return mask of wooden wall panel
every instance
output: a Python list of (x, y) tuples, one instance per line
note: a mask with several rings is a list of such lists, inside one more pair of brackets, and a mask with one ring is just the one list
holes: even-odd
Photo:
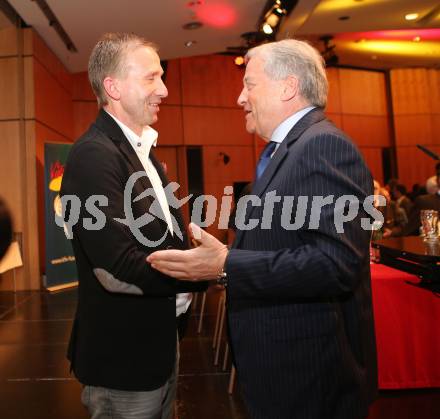
[(183, 107), (184, 143), (188, 145), (251, 145), (253, 141), (253, 136), (246, 131), (243, 111), (239, 109), (232, 109), (193, 107)]
[(421, 115), (413, 114), (415, 115), (400, 115), (394, 117), (395, 125), (396, 146), (422, 144), (431, 144), (433, 136), (431, 124), (431, 118), (429, 114)]
[(366, 163), (372, 174), (373, 178), (377, 180), (382, 184), (384, 183), (383, 171), (382, 154), (382, 149), (378, 147), (376, 148), (364, 147), (360, 147), (360, 150), (366, 162)]
[(168, 60), (166, 75), (165, 84), (168, 90), (168, 96), (163, 102), (166, 104), (180, 105), (182, 103), (181, 86), (181, 81), (180, 62), (179, 58), (174, 60)]
[(433, 135), (432, 134), (432, 139), (431, 143), (440, 145), (440, 114), (431, 114), (431, 127)]
[[(229, 182), (240, 181), (252, 181), (255, 169), (255, 160), (253, 154), (253, 146), (244, 146), (220, 145), (218, 146), (205, 146), (203, 150), (203, 173), (205, 182), (210, 183), (219, 183), (225, 185)], [(230, 159), (228, 164), (224, 163), (223, 158), (219, 153), (224, 153), (228, 155)]]
[(71, 96), (71, 92), (67, 90), (59, 83), (57, 79), (42, 66), (39, 61), (34, 60), (35, 105), (35, 116), (37, 120), (41, 122), (69, 138), (73, 138), (73, 109)]
[(6, 57), (13, 56), (17, 55), (18, 51), (17, 29), (14, 27), (7, 27), (9, 28), (4, 28), (0, 30), (0, 57)]
[(342, 114), (342, 129), (360, 146), (370, 146), (386, 147), (391, 146), (390, 130), (389, 125), (388, 117), (382, 116), (352, 115)]
[(183, 134), (182, 111), (180, 106), (166, 105), (161, 105), (159, 114), (158, 115), (158, 121), (152, 127), (159, 132), (158, 144), (163, 145), (183, 145)]
[(224, 107), (237, 107), (237, 100), (242, 88), (242, 81), (244, 74), (244, 70), (234, 64), (233, 60), (230, 56), (213, 55), (209, 56), (205, 56), (186, 58), (181, 59), (182, 96), (182, 101), (183, 105), (213, 106)]
[(342, 129), (342, 115), (337, 113), (330, 113), (326, 112), (326, 116), (334, 125), (340, 129)]
[(69, 92), (69, 96), (71, 97), (72, 91), (72, 80), (71, 75), (66, 69), (62, 63), (52, 51), (48, 47), (39, 35), (34, 31), (32, 31), (33, 37), (32, 50), (32, 54), (37, 61), (46, 68), (46, 69), (58, 82), (65, 90)]
[(75, 73), (71, 75), (72, 81), (72, 101), (91, 101), (96, 103), (96, 98), (91, 87), (88, 79), (88, 75), (86, 71), (83, 72)]
[(431, 94), (428, 81), (428, 74), (426, 69), (418, 68), (420, 69), (394, 69), (390, 71), (391, 89), (394, 115), (426, 114), (430, 112), (430, 98)]
[(73, 139), (75, 140), (79, 138), (89, 127), (91, 123), (95, 120), (98, 113), (98, 107), (96, 102), (76, 101), (72, 102), (73, 116), (73, 122), (74, 126), (73, 131)]
[(29, 120), (35, 118), (35, 94), (34, 71), (34, 61), (32, 57), (25, 57), (24, 60), (24, 102), (25, 100), (24, 107), (25, 119)]
[[(401, 182), (411, 189), (413, 184), (418, 183), (418, 184), (425, 185), (427, 179), (435, 174), (435, 167), (436, 161), (435, 161), (420, 150), (413, 146), (407, 147), (397, 147), (397, 154), (399, 174), (399, 178)], [(440, 146), (429, 145), (428, 148), (440, 155)]]
[(0, 120), (19, 118), (20, 113), (19, 106), (19, 82), (18, 59), (14, 57), (12, 58), (0, 58), (0, 93), (2, 97), (0, 101)]
[(430, 109), (432, 113), (440, 114), (440, 70), (432, 69), (427, 70), (428, 83), (428, 87), (430, 94), (429, 98), (430, 100)]
[(341, 99), (340, 94), (339, 73), (339, 69), (335, 68), (329, 68), (326, 70), (329, 86), (328, 100), (326, 108), (326, 113), (333, 114), (337, 114), (341, 112)]
[(380, 72), (344, 69), (339, 69), (339, 80), (341, 99), (341, 112), (347, 114), (372, 115), (379, 115), (384, 116), (388, 114), (386, 98), (386, 94), (385, 75)]
[(0, 147), (1, 151), (0, 156), (0, 166), (1, 170), (0, 183), (0, 194), (6, 201), (14, 217), (14, 231), (22, 231), (23, 227), (22, 218), (22, 211), (21, 180), (22, 173), (20, 160), (17, 158), (20, 154), (20, 128), (19, 121), (0, 121)]

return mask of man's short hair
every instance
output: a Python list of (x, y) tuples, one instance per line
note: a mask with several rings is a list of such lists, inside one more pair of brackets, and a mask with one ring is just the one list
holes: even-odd
[(3, 257), (11, 242), (12, 238), (12, 222), (9, 210), (3, 200), (0, 197), (0, 259)]
[(249, 50), (246, 56), (247, 61), (257, 55), (261, 55), (265, 62), (265, 72), (272, 80), (282, 80), (292, 75), (298, 78), (300, 95), (312, 105), (322, 108), (326, 107), (328, 91), (328, 83), (325, 70), (325, 61), (316, 49), (306, 42), (292, 39), (287, 39), (281, 41), (264, 44), (256, 47)]
[(125, 60), (127, 52), (145, 46), (157, 51), (157, 47), (152, 43), (141, 37), (132, 33), (106, 33), (100, 39), (93, 49), (89, 59), (88, 68), (88, 74), (90, 83), (94, 93), (97, 97), (98, 105), (100, 108), (108, 104), (108, 99), (103, 84), (104, 79), (108, 76), (118, 76), (123, 77), (126, 69), (125, 64)]

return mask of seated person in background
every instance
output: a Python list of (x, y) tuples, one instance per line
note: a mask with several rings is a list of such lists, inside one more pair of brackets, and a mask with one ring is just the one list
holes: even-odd
[(412, 186), (411, 192), (408, 192), (407, 195), (409, 199), (413, 202), (414, 202), (417, 197), (421, 195), (423, 195), (427, 193), (425, 186), (421, 186), (420, 184), (416, 183)]
[(435, 167), (436, 175), (433, 176), (427, 179), (426, 184), (426, 189), (428, 194), (436, 194), (439, 190), (437, 179), (440, 175), (440, 162), (438, 163), (437, 163)]
[(392, 198), (395, 202), (398, 209), (404, 211), (405, 223), (406, 225), (407, 220), (412, 208), (413, 204), (407, 196), (407, 191), (405, 186), (401, 184), (397, 184), (391, 191)]
[(382, 228), (373, 232), (373, 239), (376, 240), (380, 239), (383, 235), (385, 231), (390, 230), (396, 227), (401, 227), (406, 224), (407, 220), (405, 213), (396, 204), (396, 202), (391, 200), (391, 197), (387, 189), (381, 186), (377, 180), (374, 180), (374, 196), (382, 195), (386, 201), (386, 206), (379, 206), (376, 197), (374, 201), (374, 206), (381, 212), (384, 218), (384, 222)]
[(440, 177), (437, 177), (437, 183), (439, 190), (435, 195), (427, 194), (419, 196), (415, 199), (414, 205), (410, 212), (408, 219), (408, 223), (404, 226), (397, 226), (390, 228), (386, 228), (384, 231), (383, 237), (397, 236), (401, 236), (418, 235), (420, 231), (421, 222), (420, 221), (420, 214), (421, 210), (430, 209), (436, 210), (440, 212)]
[(0, 197), (0, 259), (3, 257), (10, 245), (12, 238), (12, 222), (11, 218), (10, 213), (4, 201)]

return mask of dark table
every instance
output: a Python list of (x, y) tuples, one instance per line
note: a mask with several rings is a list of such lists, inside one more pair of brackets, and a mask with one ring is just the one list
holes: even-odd
[(420, 277), (422, 280), (420, 284), (432, 289), (440, 290), (440, 240), (433, 242), (425, 242), (421, 237), (415, 236), (401, 237), (383, 239), (372, 242), (372, 247), (378, 250), (381, 263), (386, 265)]

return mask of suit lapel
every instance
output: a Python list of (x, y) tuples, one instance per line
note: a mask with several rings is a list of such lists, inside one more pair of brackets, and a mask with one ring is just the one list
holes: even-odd
[[(95, 122), (96, 127), (105, 133), (117, 147), (130, 164), (134, 173), (140, 171), (145, 173), (145, 169), (135, 151), (114, 119), (105, 111), (101, 109)], [(162, 170), (161, 166), (150, 152), (150, 157), (163, 183), (164, 187), (168, 184), (168, 181)], [(143, 191), (150, 189), (154, 190), (148, 176), (143, 176), (137, 180), (142, 184)], [(162, 214), (157, 220), (162, 223), (167, 230), (168, 226), (160, 205), (158, 205), (158, 209)], [(150, 202), (150, 205), (154, 203), (153, 196), (149, 195), (144, 198)]]
[[(297, 122), (289, 132), (276, 151), (261, 177), (257, 180), (254, 181), (254, 185), (251, 194), (261, 198), (268, 187), (271, 181), (278, 171), (283, 162), (286, 158), (289, 152), (291, 145), (296, 142), (309, 127), (325, 119), (325, 115), (321, 109), (315, 108), (309, 112)], [(234, 247), (238, 247), (241, 241), (244, 231), (238, 229), (234, 245)], [(245, 219), (245, 223), (247, 223), (256, 207), (249, 205), (246, 212)]]

